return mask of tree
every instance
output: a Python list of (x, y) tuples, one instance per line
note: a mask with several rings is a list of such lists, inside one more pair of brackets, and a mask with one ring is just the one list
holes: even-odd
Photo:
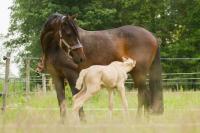
[[(117, 27), (124, 25), (137, 25), (145, 28), (152, 32), (156, 37), (161, 39), (161, 55), (164, 57), (200, 57), (199, 50), (200, 52), (200, 41), (199, 37), (200, 33), (200, 1), (194, 0), (187, 1), (183, 0), (176, 1), (176, 0), (112, 0), (49, 0), (14, 0), (14, 3), (12, 7), (11, 19), (11, 23), (8, 36), (12, 36), (12, 39), (5, 43), (7, 47), (16, 48), (21, 47), (25, 50), (18, 55), (23, 56), (29, 56), (38, 57), (41, 55), (41, 51), (39, 38), (40, 32), (44, 23), (49, 16), (54, 13), (57, 12), (64, 14), (73, 14), (78, 13), (79, 15), (77, 22), (80, 27), (89, 30), (99, 30)], [(192, 61), (187, 65), (176, 61), (173, 66), (165, 62), (163, 64), (163, 70), (166, 72), (195, 71), (199, 71), (199, 68), (196, 68), (197, 62)]]

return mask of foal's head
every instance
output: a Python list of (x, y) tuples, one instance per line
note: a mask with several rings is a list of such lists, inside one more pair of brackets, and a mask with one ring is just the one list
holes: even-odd
[(130, 58), (128, 58), (122, 57), (123, 63), (123, 65), (126, 71), (128, 72), (132, 70), (135, 66), (136, 65), (136, 61)]

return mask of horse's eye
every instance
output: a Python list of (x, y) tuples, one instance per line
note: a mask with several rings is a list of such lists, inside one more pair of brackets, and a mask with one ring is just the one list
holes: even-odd
[(71, 36), (72, 35), (71, 32), (66, 32), (67, 36)]
[(65, 22), (62, 24), (65, 26), (67, 26), (67, 23)]

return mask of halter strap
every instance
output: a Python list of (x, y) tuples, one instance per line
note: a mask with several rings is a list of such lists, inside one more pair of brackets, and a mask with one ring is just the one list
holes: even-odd
[(65, 45), (65, 47), (66, 45), (68, 49), (68, 53), (69, 55), (70, 51), (80, 48), (82, 48), (83, 47), (80, 42), (79, 39), (77, 39), (78, 43), (76, 45), (72, 46), (69, 45), (63, 38), (61, 30), (59, 30), (60, 41), (59, 42), (60, 48), (63, 42)]

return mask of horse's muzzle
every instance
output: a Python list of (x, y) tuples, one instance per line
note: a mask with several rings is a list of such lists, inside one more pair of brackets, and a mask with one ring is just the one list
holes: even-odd
[(75, 60), (75, 63), (79, 64), (83, 63), (86, 59), (87, 58), (82, 57), (77, 60)]

